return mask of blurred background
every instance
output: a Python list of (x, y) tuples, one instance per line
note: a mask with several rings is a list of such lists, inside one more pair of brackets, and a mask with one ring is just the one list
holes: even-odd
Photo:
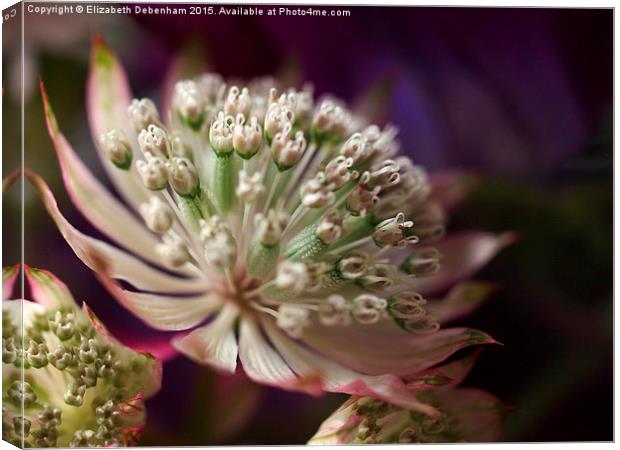
[[(483, 307), (462, 322), (488, 332), (505, 345), (486, 349), (466, 383), (495, 393), (511, 409), (505, 421), (504, 441), (607, 441), (613, 439), (612, 422), (612, 306), (613, 14), (612, 9), (521, 9), (350, 7), (350, 18), (279, 17), (131, 16), (26, 16), (24, 49), (25, 85), (25, 164), (48, 180), (63, 212), (79, 230), (98, 235), (70, 202), (62, 184), (58, 164), (44, 126), (41, 99), (36, 86), (39, 76), (44, 80), (62, 130), (87, 165), (104, 179), (91, 139), (85, 111), (84, 93), (91, 37), (99, 32), (124, 62), (135, 95), (158, 99), (160, 86), (175, 54), (190, 41), (212, 70), (240, 78), (269, 74), (313, 83), (317, 94), (329, 92), (354, 103), (359, 94), (371, 92), (375, 101), (367, 106), (377, 121), (397, 124), (405, 153), (431, 170), (462, 168), (477, 174), (479, 181), (468, 200), (452, 215), (449, 229), (518, 230), (521, 239), (502, 253), (475, 278), (501, 283), (501, 288)], [(255, 386), (242, 376), (222, 377), (179, 356), (165, 363), (163, 390), (148, 403), (149, 420), (142, 445), (303, 444), (344, 397), (332, 394), (316, 398)], [(118, 337), (139, 348), (147, 339), (165, 343), (169, 336), (148, 329), (113, 301), (66, 245), (31, 188), (25, 188), (25, 262), (54, 272), (69, 285), (78, 300), (87, 302)], [(3, 177), (17, 166), (19, 159), (19, 34), (5, 23), (3, 46)], [(19, 262), (19, 188), (15, 185), (3, 198), (3, 265)]]

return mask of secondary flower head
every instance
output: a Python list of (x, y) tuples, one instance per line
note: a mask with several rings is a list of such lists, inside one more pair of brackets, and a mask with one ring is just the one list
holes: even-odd
[[(112, 337), (85, 304), (80, 309), (64, 284), (48, 272), (26, 267), (26, 275), (36, 301), (20, 300), (3, 300), (2, 358), (3, 362), (3, 439), (21, 446), (40, 447), (134, 446), (145, 423), (144, 399), (154, 394), (159, 388), (161, 373), (160, 363), (148, 354), (138, 353), (122, 345)], [(19, 271), (14, 267), (3, 270), (3, 288), (12, 284)]]
[(501, 421), (504, 407), (493, 395), (478, 389), (457, 387), (472, 366), (476, 358), (476, 353), (462, 359), (419, 374), (415, 377), (407, 380), (410, 389), (418, 391), (418, 397), (435, 407), (438, 414), (431, 416), (394, 405), (379, 399), (368, 397), (352, 397), (326, 419), (308, 443), (312, 445), (441, 443), (464, 442), (487, 442), (497, 440), (501, 433)]
[[(29, 175), (41, 193), (52, 217), (73, 249), (126, 308), (156, 329), (182, 331), (172, 342), (178, 350), (194, 360), (233, 373), (239, 359), (249, 377), (258, 382), (314, 393), (324, 390), (372, 395), (430, 414), (434, 408), (421, 404), (400, 378), (432, 366), (465, 346), (495, 342), (487, 335), (462, 328), (439, 329), (447, 310), (462, 311), (460, 293), (424, 304), (419, 298), (441, 293), (488, 261), (508, 240), (503, 236), (475, 232), (430, 243), (444, 234), (443, 215), (428, 212), (443, 209), (446, 178), (433, 179), (408, 158), (398, 155), (395, 128), (368, 125), (342, 102), (330, 98), (314, 103), (311, 88), (283, 90), (268, 78), (232, 86), (213, 73), (181, 81), (163, 96), (163, 104), (177, 110), (156, 112), (144, 101), (142, 129), (132, 129), (127, 110), (133, 103), (121, 65), (109, 49), (99, 42), (95, 43), (88, 93), (91, 128), (99, 135), (113, 129), (123, 131), (131, 142), (134, 160), (128, 170), (118, 170), (102, 150), (99, 154), (118, 191), (130, 208), (140, 212), (142, 221), (111, 195), (81, 163), (59, 130), (44, 90), (47, 125), (64, 170), (66, 186), (86, 217), (123, 250), (79, 233), (63, 218), (47, 186), (37, 176)], [(180, 144), (160, 145), (152, 138), (145, 152), (140, 151), (140, 137), (160, 115), (170, 121), (154, 124), (163, 136), (175, 136), (192, 158), (171, 154)], [(431, 248), (437, 248), (446, 264), (438, 271), (426, 270)], [(200, 126), (185, 119), (196, 105), (204, 105), (204, 118)], [(447, 177), (458, 191), (457, 176)], [(153, 153), (154, 148), (167, 149), (168, 154)]]

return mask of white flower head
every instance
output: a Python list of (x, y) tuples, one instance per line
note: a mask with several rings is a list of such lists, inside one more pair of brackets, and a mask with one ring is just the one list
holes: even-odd
[[(117, 117), (107, 102), (98, 102), (99, 116), (111, 119), (104, 130), (95, 122), (97, 135), (126, 127), (128, 121), (135, 127), (142, 152), (136, 152), (136, 170), (117, 171), (112, 179), (123, 199), (136, 211), (126, 212), (121, 202), (93, 201), (107, 193), (75, 177), (64, 177), (86, 215), (121, 246), (133, 258), (120, 260), (110, 246), (94, 246), (79, 235), (63, 232), (64, 236), (92, 268), (100, 259), (113, 267), (107, 287), (122, 298), (124, 306), (153, 327), (164, 330), (193, 330), (173, 337), (173, 346), (192, 360), (234, 373), (239, 361), (250, 378), (260, 383), (313, 392), (323, 389), (349, 392), (353, 385), (414, 410), (421, 410), (419, 398), (407, 394), (400, 376), (409, 371), (413, 357), (421, 367), (430, 367), (438, 354), (447, 357), (457, 348), (428, 340), (429, 349), (403, 345), (407, 333), (433, 332), (439, 324), (430, 314), (418, 314), (420, 308), (392, 295), (416, 287), (417, 277), (432, 273), (438, 259), (430, 253), (405, 253), (400, 249), (443, 228), (442, 204), (430, 192), (431, 185), (419, 167), (398, 156), (395, 128), (368, 126), (342, 103), (331, 99), (314, 102), (310, 87), (301, 91), (277, 84), (272, 78), (229, 84), (217, 74), (204, 74), (177, 85), (172, 109), (161, 113), (172, 120), (164, 127), (152, 102), (135, 100), (128, 116)], [(488, 343), (491, 339), (481, 333), (456, 337), (454, 342)], [(72, 335), (70, 321), (61, 317), (53, 325), (60, 335)], [(198, 118), (202, 110), (205, 118), (198, 132), (177, 116)], [(28, 347), (31, 364), (43, 363), (37, 343)], [(58, 352), (57, 364), (71, 366), (72, 356)], [(124, 149), (121, 140), (112, 136), (109, 153)], [(81, 349), (83, 358), (91, 358), (93, 349), (87, 339)], [(81, 397), (81, 386), (72, 386), (68, 394), (72, 401)], [(88, 442), (93, 436), (85, 432), (76, 437), (76, 442)], [(485, 236), (499, 250), (499, 238)], [(92, 374), (84, 371), (83, 380), (93, 382)], [(138, 212), (143, 220), (135, 220), (133, 212)], [(120, 280), (122, 289), (111, 289)]]

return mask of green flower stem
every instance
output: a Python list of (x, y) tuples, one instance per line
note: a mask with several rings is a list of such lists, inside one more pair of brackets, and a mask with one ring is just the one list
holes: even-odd
[(280, 251), (280, 245), (277, 244), (269, 246), (262, 244), (257, 238), (253, 238), (248, 249), (246, 262), (247, 264), (247, 271), (251, 276), (260, 278), (266, 275), (273, 270), (277, 263)]
[(218, 211), (223, 214), (230, 211), (234, 203), (235, 177), (233, 153), (216, 155), (213, 163), (212, 186), (212, 190)]

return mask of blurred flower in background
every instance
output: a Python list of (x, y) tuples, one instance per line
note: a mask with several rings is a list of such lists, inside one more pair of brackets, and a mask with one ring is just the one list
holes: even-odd
[[(329, 92), (357, 104), (356, 92), (375, 93), (366, 111), (376, 112), (378, 122), (394, 122), (399, 128), (404, 150), (415, 162), (434, 169), (469, 168), (479, 173), (473, 194), (452, 212), (450, 229), (519, 230), (522, 239), (478, 275), (481, 280), (503, 282), (499, 290), (467, 321), (506, 344), (500, 349), (487, 349), (465, 383), (486, 388), (507, 403), (513, 411), (506, 419), (504, 439), (512, 441), (605, 440), (612, 439), (612, 227), (612, 10), (574, 9), (379, 8), (355, 7), (350, 18), (320, 19), (320, 34), (313, 18), (202, 17), (144, 16), (111, 20), (113, 31), (99, 28), (85, 16), (71, 18), (88, 24), (90, 34), (101, 33), (126, 61), (137, 96), (154, 96), (178, 50), (193, 38), (201, 44), (210, 68), (228, 77), (247, 78), (272, 72), (294, 81), (311, 80), (318, 95)], [(275, 444), (307, 442), (324, 419), (346, 399), (330, 394), (319, 399), (267, 389), (251, 392), (238, 429), (220, 438), (198, 413), (200, 406), (189, 392), (197, 389), (215, 398), (218, 377), (181, 357), (167, 362), (165, 377), (185, 382), (164, 384), (162, 391), (149, 402), (149, 423), (142, 443), (256, 443)], [(115, 334), (128, 329), (134, 335), (120, 338), (135, 343), (149, 336), (165, 344), (171, 338), (149, 330), (101, 292), (96, 299), (97, 280), (71, 256), (30, 189), (26, 188), (26, 259), (40, 267), (52, 267), (97, 313)], [(103, 179), (83, 112), (85, 78), (91, 37), (76, 43), (81, 58), (73, 59), (50, 47), (36, 53), (40, 72), (49, 90), (64, 98), (54, 111), (63, 118), (64, 131), (90, 169)], [(35, 93), (26, 107), (26, 164), (43, 175), (58, 196), (59, 206), (78, 229), (98, 234), (69, 204), (45, 129), (40, 97)], [(20, 251), (10, 230), (19, 209), (18, 197), (4, 202), (5, 213), (4, 260), (18, 260)], [(6, 114), (5, 150), (19, 133), (18, 114)], [(185, 407), (172, 419), (168, 413), (171, 403)], [(47, 17), (47, 28), (58, 27), (57, 17)], [(295, 419), (286, 413), (291, 401), (296, 403)], [(18, 152), (4, 152), (3, 159), (18, 160)], [(291, 421), (290, 429), (282, 429), (283, 420)]]

